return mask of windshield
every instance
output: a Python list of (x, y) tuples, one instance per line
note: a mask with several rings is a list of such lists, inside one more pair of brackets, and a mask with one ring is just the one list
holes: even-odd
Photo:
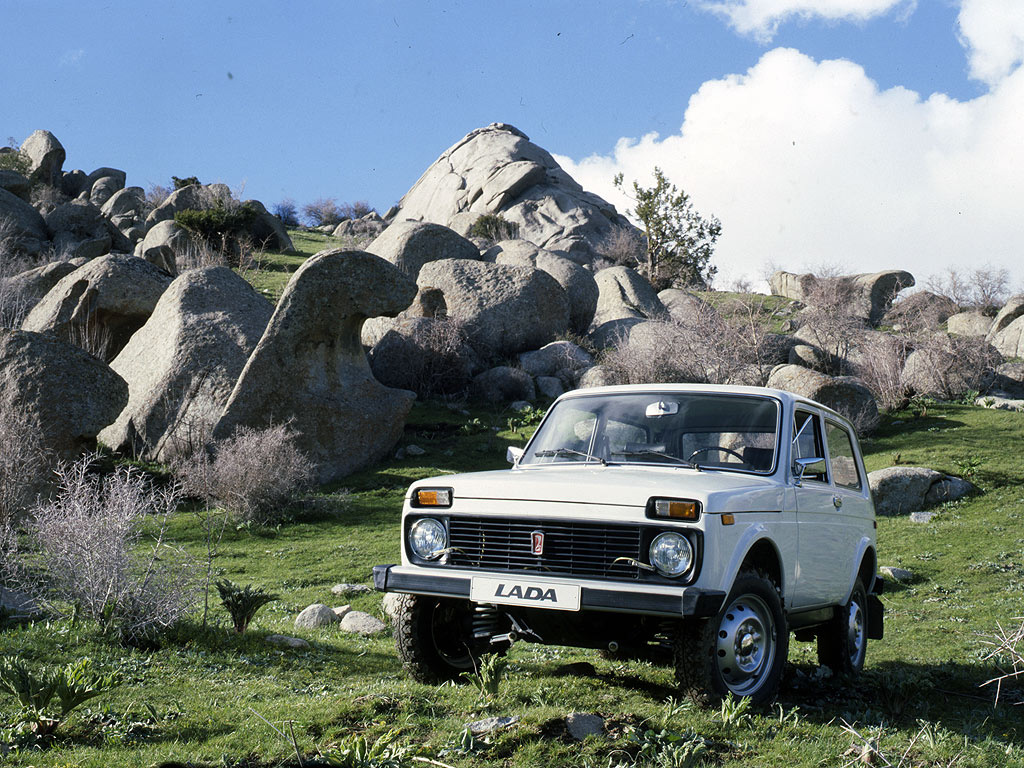
[(779, 405), (775, 399), (751, 396), (701, 393), (656, 393), (599, 395), (568, 399), (558, 403), (539, 428), (520, 462), (524, 465), (575, 462), (594, 462), (602, 464), (659, 464), (768, 474), (774, 469), (777, 448)]

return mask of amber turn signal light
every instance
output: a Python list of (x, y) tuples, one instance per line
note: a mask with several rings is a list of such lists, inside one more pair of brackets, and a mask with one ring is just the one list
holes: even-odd
[(665, 518), (689, 520), (695, 520), (699, 517), (700, 509), (699, 502), (687, 500), (655, 499), (653, 502), (653, 508), (654, 516), (661, 518)]
[(423, 507), (450, 507), (452, 503), (452, 493), (450, 489), (417, 489), (414, 495), (414, 506)]

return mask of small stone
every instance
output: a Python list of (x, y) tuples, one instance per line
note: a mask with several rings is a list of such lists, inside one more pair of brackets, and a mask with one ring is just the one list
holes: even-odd
[(582, 741), (587, 737), (593, 735), (601, 735), (604, 731), (604, 723), (603, 718), (594, 714), (573, 712), (567, 716), (565, 722), (570, 735), (578, 741)]
[(493, 732), (511, 727), (519, 723), (521, 717), (517, 716), (502, 716), (500, 717), (492, 717), (466, 724), (466, 726), (474, 736), (482, 736)]
[(538, 376), (535, 380), (535, 384), (537, 391), (545, 397), (550, 399), (554, 399), (560, 396), (565, 391), (561, 381), (557, 377), (547, 376)]
[(387, 627), (383, 622), (367, 613), (356, 611), (349, 611), (341, 621), (341, 628), (343, 631), (350, 632), (366, 636), (385, 631)]
[(340, 583), (333, 586), (331, 590), (332, 594), (338, 596), (352, 594), (367, 593), (372, 591), (370, 587), (362, 584), (352, 583)]
[(276, 647), (298, 649), (310, 648), (309, 642), (303, 639), (277, 634), (266, 636), (265, 642)]
[(306, 608), (296, 617), (294, 627), (299, 628), (311, 629), (329, 625), (339, 620), (332, 608), (324, 604), (312, 604)]
[(897, 567), (887, 566), (883, 566), (879, 569), (883, 575), (888, 577), (897, 582), (902, 583), (908, 583), (914, 580), (914, 575), (911, 571)]
[(919, 511), (910, 513), (910, 522), (915, 523), (926, 523), (931, 522), (935, 515), (935, 512), (923, 511)]
[(332, 609), (335, 615), (341, 620), (352, 610), (350, 605), (344, 605), (342, 606), (337, 606)]
[(399, 604), (402, 594), (389, 592), (384, 595), (382, 602), (382, 609), (385, 615), (393, 621), (397, 620)]
[(422, 456), (426, 454), (426, 450), (414, 444), (410, 444), (405, 448), (407, 456)]

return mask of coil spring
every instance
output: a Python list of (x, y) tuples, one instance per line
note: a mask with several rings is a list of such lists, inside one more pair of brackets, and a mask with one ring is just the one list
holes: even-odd
[(472, 632), (474, 638), (488, 638), (498, 633), (499, 625), (499, 613), (495, 605), (489, 604), (477, 604), (474, 608), (474, 612), (472, 618)]

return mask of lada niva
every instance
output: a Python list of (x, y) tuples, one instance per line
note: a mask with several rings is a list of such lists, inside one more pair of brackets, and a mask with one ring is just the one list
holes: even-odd
[(878, 595), (875, 513), (855, 431), (844, 417), (822, 405), (777, 389), (699, 385), (647, 385), (576, 390), (558, 398), (524, 449), (508, 448), (512, 469), (445, 476), (414, 482), (403, 503), (401, 564), (374, 568), (377, 589), (399, 593), (395, 634), (399, 654), (414, 679), (436, 682), (473, 670), (476, 656), (505, 650), (515, 641), (597, 648), (616, 655), (670, 658), (681, 686), (693, 697), (710, 702), (730, 693), (764, 703), (776, 696), (792, 631), (799, 640), (816, 640), (819, 661), (839, 673), (856, 673), (863, 667), (868, 638), (882, 638), (882, 607)]

